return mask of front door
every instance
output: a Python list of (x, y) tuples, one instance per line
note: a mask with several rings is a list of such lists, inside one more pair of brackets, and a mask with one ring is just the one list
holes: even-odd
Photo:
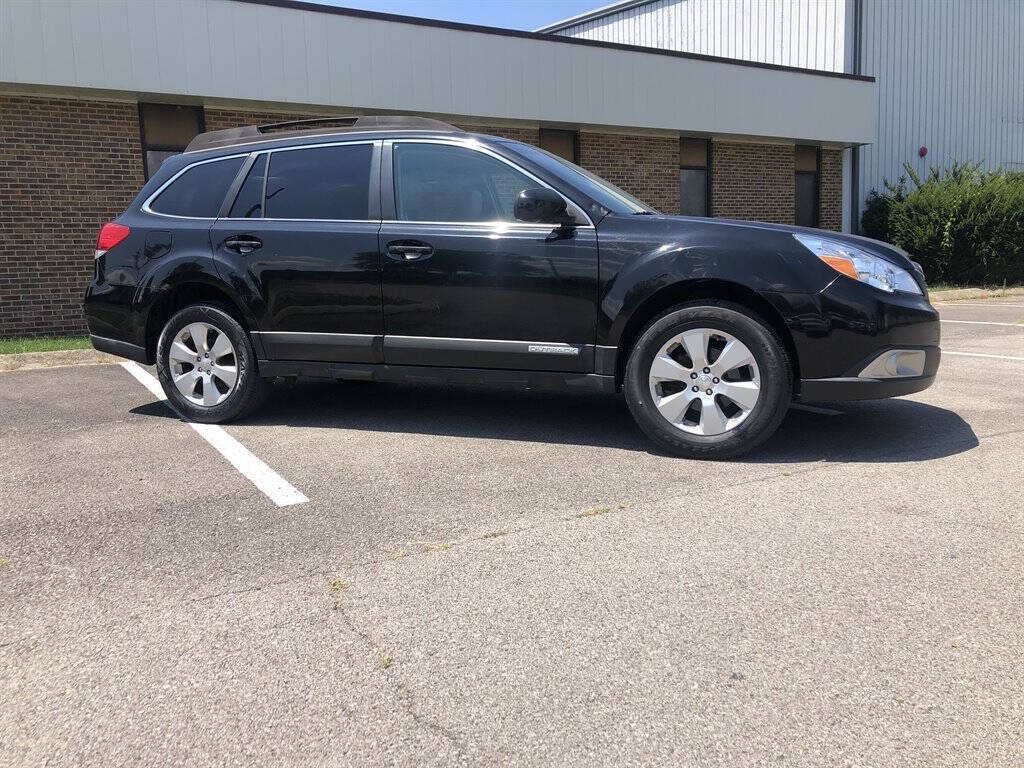
[(384, 218), (380, 234), (385, 335), (383, 356), (388, 364), (578, 372), (593, 372), (598, 270), (596, 231), (588, 224), (563, 233), (550, 225), (516, 223), (512, 213), (519, 191), (544, 184), (485, 149), (449, 142), (409, 139), (385, 144), (382, 182)]
[(249, 291), (257, 294), (263, 309), (258, 335), (268, 360), (355, 362), (380, 363), (383, 328), (380, 292), (380, 263), (377, 237), (380, 224), (378, 185), (370, 181), (379, 177), (379, 143), (353, 142), (335, 145), (280, 149), (258, 154), (227, 216), (217, 221), (210, 234), (218, 263), (225, 263), (224, 275), (246, 276)]

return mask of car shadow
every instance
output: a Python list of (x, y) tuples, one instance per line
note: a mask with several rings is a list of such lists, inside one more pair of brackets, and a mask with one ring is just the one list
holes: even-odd
[[(238, 423), (247, 426), (288, 426), (312, 429), (343, 429), (593, 446), (662, 454), (635, 425), (622, 397), (604, 394), (513, 390), (464, 386), (425, 386), (383, 383), (301, 381), (296, 385), (278, 387), (260, 410)], [(795, 409), (789, 411), (777, 433), (758, 449), (736, 460), (748, 463), (777, 463), (818, 461), (853, 462), (889, 462), (922, 461), (958, 454), (979, 445), (972, 428), (955, 412), (910, 399), (821, 404), (840, 413), (834, 415)], [(137, 415), (176, 418), (162, 402), (155, 402), (131, 410)]]

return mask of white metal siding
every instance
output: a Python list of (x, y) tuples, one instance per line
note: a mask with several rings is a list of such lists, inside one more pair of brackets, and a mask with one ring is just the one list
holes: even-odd
[[(957, 161), (981, 162), (988, 170), (1000, 167), (1024, 169), (1024, 3), (1019, 0), (863, 0), (862, 71), (877, 78), (878, 120), (876, 143), (861, 149), (860, 193), (862, 201), (872, 188), (881, 188), (883, 177), (895, 181), (903, 172), (903, 163), (908, 160), (919, 173)], [(922, 145), (929, 149), (926, 158), (920, 158), (917, 152)]]
[(42, 85), (304, 105), (318, 105), (576, 124), (844, 143), (872, 141), (874, 85), (868, 82), (715, 62), (353, 16), (218, 0), (0, 0), (0, 84)]
[(848, 0), (654, 0), (648, 3), (558, 30), (556, 34), (597, 40), (733, 58), (774, 64), (839, 72), (844, 72), (844, 43)]

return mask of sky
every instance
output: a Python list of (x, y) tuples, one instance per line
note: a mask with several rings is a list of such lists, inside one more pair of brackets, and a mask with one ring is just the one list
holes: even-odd
[(612, 0), (313, 0), (325, 4), (351, 8), (513, 29), (531, 30), (608, 4)]

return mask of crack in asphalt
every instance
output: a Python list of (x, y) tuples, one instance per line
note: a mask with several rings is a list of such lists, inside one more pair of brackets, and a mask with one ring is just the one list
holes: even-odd
[[(415, 705), (415, 700), (411, 690), (400, 678), (392, 665), (382, 671), (386, 679), (394, 685), (400, 699), (404, 701), (404, 710), (416, 725), (429, 731), (449, 742), (457, 751), (460, 757), (460, 763), (465, 764), (468, 760), (468, 754), (465, 745), (456, 733), (442, 724), (419, 713)], [(381, 646), (375, 642), (368, 632), (359, 629), (352, 617), (345, 610), (341, 604), (335, 604), (334, 610), (340, 617), (346, 628), (362, 641), (372, 656), (381, 653)]]

